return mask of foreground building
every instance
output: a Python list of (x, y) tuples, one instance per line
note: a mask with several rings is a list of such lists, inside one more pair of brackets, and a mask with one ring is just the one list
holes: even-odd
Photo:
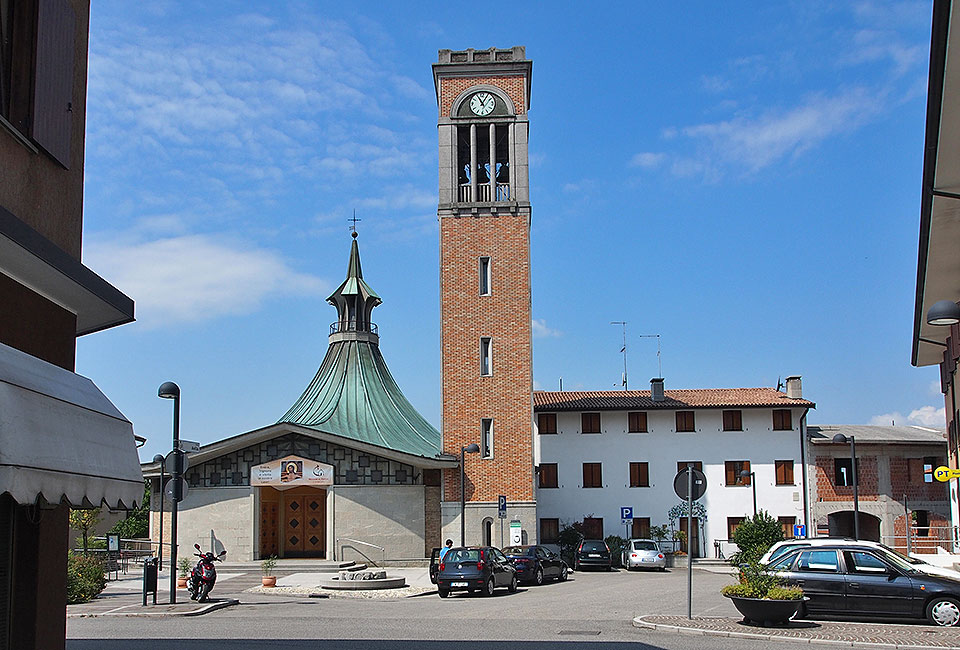
[(911, 552), (934, 553), (938, 546), (947, 550), (951, 549), (950, 505), (947, 485), (934, 479), (933, 470), (946, 462), (947, 442), (944, 431), (912, 426), (833, 425), (810, 425), (808, 429), (811, 495), (812, 499), (811, 518), (817, 534), (844, 537), (854, 537), (853, 471), (850, 444), (833, 442), (838, 433), (854, 439), (857, 453), (860, 538), (881, 542), (906, 552), (908, 521)]
[(0, 650), (55, 650), (65, 648), (66, 572), (69, 508), (132, 507), (142, 499), (143, 487), (132, 426), (88, 378), (74, 374), (76, 337), (133, 321), (134, 302), (81, 263), (89, 1), (83, 0), (0, 2), (0, 261)]
[[(780, 519), (786, 536), (792, 536), (794, 524), (804, 524), (804, 435), (807, 411), (816, 405), (802, 398), (799, 376), (787, 379), (787, 393), (771, 388), (664, 390), (663, 379), (652, 379), (651, 391), (534, 392), (534, 402), (537, 419), (539, 540), (544, 543), (555, 543), (561, 526), (582, 520), (587, 537), (649, 537), (651, 527), (663, 525), (686, 532), (686, 517), (671, 516), (671, 510), (682, 503), (674, 492), (674, 477), (690, 463), (705, 474), (708, 488), (701, 500), (704, 516), (695, 517), (689, 547), (694, 556), (728, 555), (734, 548), (728, 541), (739, 523), (754, 513), (754, 493), (757, 507)], [(622, 507), (632, 507), (633, 519), (623, 524), (620, 516)]]
[[(960, 310), (956, 306), (960, 298), (960, 270), (957, 253), (960, 248), (960, 221), (956, 218), (960, 203), (960, 127), (956, 116), (960, 107), (960, 51), (960, 5), (950, 0), (934, 0), (929, 72), (919, 237), (918, 264), (913, 329), (911, 363), (916, 366), (939, 365), (942, 391), (944, 395), (948, 438), (948, 467), (960, 468), (960, 437), (957, 430), (958, 400), (956, 395), (957, 365), (960, 354)], [(949, 497), (955, 551), (960, 549), (960, 498), (956, 479), (949, 481)], [(927, 321), (932, 306), (954, 303), (953, 314), (938, 314), (932, 323)]]
[[(219, 550), (225, 547), (237, 561), (271, 556), (367, 560), (424, 558), (441, 540), (441, 470), (457, 467), (458, 459), (441, 455), (440, 433), (415, 410), (398, 388), (380, 352), (378, 330), (371, 313), (382, 301), (363, 278), (355, 232), (345, 281), (326, 300), (337, 309), (337, 320), (329, 328), (329, 348), (313, 380), (277, 423), (204, 446), (189, 457), (190, 465), (185, 475), (190, 490), (179, 507), (178, 542), (183, 549), (196, 543)], [(152, 479), (151, 538), (159, 539), (160, 465), (144, 464), (144, 476)], [(164, 537), (169, 540), (169, 516), (164, 521)]]

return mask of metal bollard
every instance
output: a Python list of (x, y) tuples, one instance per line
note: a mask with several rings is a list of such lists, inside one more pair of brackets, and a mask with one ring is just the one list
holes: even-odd
[(152, 591), (153, 597), (153, 605), (157, 604), (158, 565), (158, 558), (152, 557), (144, 560), (143, 587), (143, 606), (147, 606), (147, 594)]

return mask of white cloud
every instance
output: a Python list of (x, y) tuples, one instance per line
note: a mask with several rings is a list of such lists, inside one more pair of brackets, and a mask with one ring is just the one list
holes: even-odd
[(824, 95), (811, 96), (799, 106), (779, 111), (769, 111), (760, 117), (739, 117), (729, 120), (686, 127), (681, 130), (682, 134), (701, 144), (707, 161), (720, 160), (756, 171), (769, 165), (786, 156), (799, 154), (833, 135), (853, 131), (876, 113), (882, 104), (882, 99), (864, 88), (854, 88), (832, 97)]
[(532, 330), (534, 338), (555, 337), (559, 337), (563, 334), (558, 330), (548, 327), (544, 319), (532, 319)]
[(267, 298), (282, 294), (322, 293), (329, 288), (328, 284), (316, 277), (294, 271), (277, 252), (216, 235), (187, 235), (147, 240), (100, 239), (94, 234), (85, 243), (85, 262), (136, 301), (136, 317), (142, 327), (148, 328), (206, 321), (228, 315), (255, 312)]
[(869, 424), (874, 425), (890, 426), (893, 422), (898, 426), (913, 425), (917, 425), (942, 429), (945, 425), (945, 409), (927, 405), (913, 410), (906, 416), (897, 411), (875, 416), (870, 419)]
[(630, 166), (639, 167), (646, 169), (652, 169), (659, 166), (665, 159), (666, 155), (662, 153), (642, 152), (634, 155), (630, 162)]

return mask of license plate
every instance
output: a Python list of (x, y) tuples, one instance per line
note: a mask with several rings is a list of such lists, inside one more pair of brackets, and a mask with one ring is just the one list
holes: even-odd
[(589, 554), (589, 557), (601, 557), (601, 555), (599, 554)]
[(466, 587), (468, 586), (468, 582), (451, 582), (451, 587)]
[(641, 558), (641, 561), (644, 562), (652, 562), (655, 561), (651, 558)]

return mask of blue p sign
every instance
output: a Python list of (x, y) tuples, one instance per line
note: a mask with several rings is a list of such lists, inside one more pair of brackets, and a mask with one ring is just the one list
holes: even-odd
[(621, 507), (621, 519), (624, 520), (633, 518), (632, 507)]
[(498, 511), (501, 513), (505, 513), (507, 508), (507, 499), (505, 495), (499, 495), (498, 500)]

